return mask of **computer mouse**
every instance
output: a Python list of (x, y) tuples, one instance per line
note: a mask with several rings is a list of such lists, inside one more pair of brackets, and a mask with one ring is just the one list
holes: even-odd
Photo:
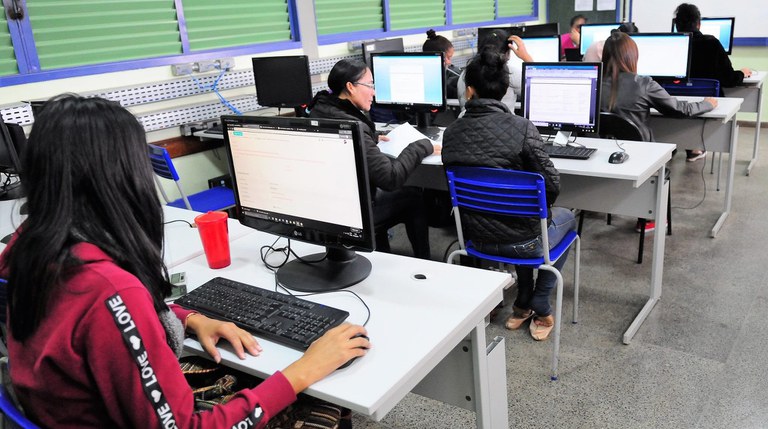
[(619, 151), (612, 153), (609, 158), (608, 162), (614, 164), (619, 164), (623, 163), (627, 160), (629, 159), (629, 154), (626, 152), (622, 151)]
[[(359, 358), (359, 356), (351, 359), (337, 368), (337, 370), (339, 369), (343, 369), (348, 367)], [(349, 339), (353, 339), (361, 337), (366, 339), (367, 341), (370, 338), (365, 335), (361, 334), (357, 334), (352, 337)], [(361, 348), (366, 349), (368, 348), (362, 347), (358, 347)]]

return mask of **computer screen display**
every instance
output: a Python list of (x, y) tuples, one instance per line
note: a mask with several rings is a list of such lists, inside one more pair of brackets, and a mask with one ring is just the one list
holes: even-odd
[(308, 104), (313, 97), (309, 67), (308, 56), (259, 57), (252, 58), (253, 70), (257, 96), (259, 105), (267, 107), (296, 108)]
[[(701, 23), (699, 29), (701, 33), (711, 35), (718, 39), (726, 52), (729, 56), (732, 52), (735, 23), (735, 17), (728, 17), (726, 18), (701, 18)], [(672, 20), (672, 31), (676, 32), (677, 30), (674, 19)]]
[(628, 35), (636, 42), (638, 49), (638, 55), (637, 74), (657, 78), (681, 79), (689, 77), (690, 63), (690, 53), (691, 37), (690, 33), (634, 33)]
[(618, 29), (621, 23), (601, 23), (599, 24), (582, 24), (580, 31), (580, 52), (582, 56), (586, 54), (587, 49), (595, 42), (607, 40), (611, 33), (611, 30)]
[(559, 61), (560, 53), (560, 38), (556, 35), (551, 36), (541, 37), (524, 37), (523, 39), (527, 51), (535, 62), (555, 62)]
[(396, 38), (392, 39), (385, 39), (368, 42), (364, 42), (362, 45), (363, 56), (366, 64), (371, 65), (370, 57), (372, 53), (381, 53), (394, 52), (399, 53), (404, 52), (404, 43), (402, 38)]
[[(362, 281), (370, 270), (370, 263), (364, 258), (355, 254), (354, 250), (371, 251), (375, 248), (369, 184), (362, 133), (358, 122), (303, 118), (234, 116), (222, 116), (222, 122), (236, 199), (236, 206), (239, 220), (244, 225), (291, 239), (326, 246), (328, 253), (301, 258), (315, 263), (303, 263), (297, 259), (277, 270), (278, 282), (293, 290), (337, 289)], [(355, 265), (367, 263), (368, 271), (359, 274)]]
[(600, 107), (601, 63), (523, 63), (523, 92), (522, 107), (524, 117), (530, 120), (543, 133), (550, 134), (555, 131), (559, 134), (557, 142), (562, 138), (567, 138), (571, 131), (598, 132), (598, 127)]

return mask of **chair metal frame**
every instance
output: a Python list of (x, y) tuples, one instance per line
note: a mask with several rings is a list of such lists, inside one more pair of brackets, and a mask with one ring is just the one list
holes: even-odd
[[(562, 240), (550, 249), (548, 231), (548, 209), (544, 179), (540, 174), (510, 170), (482, 167), (446, 167), (446, 171), (460, 248), (449, 255), (446, 262), (452, 263), (457, 256), (462, 255), (508, 264), (519, 265), (552, 272), (557, 280), (551, 380), (555, 381), (558, 377), (558, 367), (563, 294), (563, 276), (553, 265), (570, 247), (575, 246), (574, 265), (574, 295), (573, 324), (578, 322), (579, 279), (580, 263), (580, 240), (576, 231), (569, 231)], [(541, 258), (512, 258), (489, 254), (478, 251), (470, 240), (465, 240), (462, 227), (460, 213), (461, 209), (500, 216), (539, 218), (543, 248), (548, 249)]]

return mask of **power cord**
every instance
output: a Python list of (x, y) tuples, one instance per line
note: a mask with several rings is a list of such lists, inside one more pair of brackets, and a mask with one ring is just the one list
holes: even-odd
[(211, 85), (207, 86), (202, 85), (198, 78), (191, 73), (189, 75), (197, 85), (200, 90), (205, 91), (211, 90), (219, 99), (221, 103), (227, 107), (234, 113), (237, 115), (241, 116), (244, 114), (234, 106), (224, 97), (220, 94), (217, 87), (220, 80), (226, 72), (226, 69), (221, 69), (219, 65), (215, 67), (220, 70), (219, 74)]
[(194, 228), (197, 227), (193, 224), (185, 220), (179, 219), (175, 219), (177, 220), (173, 220), (165, 222), (162, 224), (166, 225), (177, 222), (187, 224), (190, 228)]
[[(706, 158), (701, 166), (700, 173), (701, 181), (703, 185), (703, 195), (700, 201), (694, 205), (690, 207), (676, 206), (672, 206), (673, 209), (691, 210), (698, 208), (705, 200), (707, 195), (707, 189), (704, 171), (706, 167)], [(705, 153), (707, 152), (706, 147), (705, 139), (704, 137), (707, 119), (705, 117), (702, 121), (702, 127), (700, 137), (703, 149)]]

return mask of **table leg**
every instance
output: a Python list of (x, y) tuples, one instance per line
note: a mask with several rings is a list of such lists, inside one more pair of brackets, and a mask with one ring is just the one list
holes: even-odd
[(645, 320), (661, 297), (662, 291), (663, 269), (666, 234), (665, 235), (666, 228), (662, 225), (666, 218), (667, 204), (667, 197), (669, 190), (669, 183), (663, 179), (665, 176), (665, 166), (662, 165), (657, 174), (655, 210), (655, 217), (657, 224), (657, 230), (654, 236), (651, 279), (649, 290), (649, 299), (633, 321), (630, 326), (624, 334), (623, 339), (623, 344), (629, 344)]
[(731, 145), (729, 155), (729, 164), (728, 168), (725, 198), (724, 205), (724, 210), (713, 227), (710, 235), (713, 239), (716, 237), (722, 227), (730, 212), (732, 203), (732, 194), (734, 178), (735, 163), (737, 143), (737, 132), (738, 128), (735, 118), (731, 122)]
[(756, 163), (758, 159), (759, 153), (759, 141), (761, 126), (762, 98), (763, 85), (761, 85), (758, 90), (757, 111), (755, 126), (755, 136), (754, 141), (753, 156), (750, 162), (747, 167), (746, 171), (746, 175), (749, 176), (753, 167)]
[(478, 429), (509, 429), (508, 412), (506, 374), (506, 362), (504, 350), (505, 345), (503, 337), (497, 337), (490, 345), (486, 346), (485, 321), (481, 321), (470, 334), (472, 348), (473, 374), (475, 391), (476, 419), (476, 425)]

